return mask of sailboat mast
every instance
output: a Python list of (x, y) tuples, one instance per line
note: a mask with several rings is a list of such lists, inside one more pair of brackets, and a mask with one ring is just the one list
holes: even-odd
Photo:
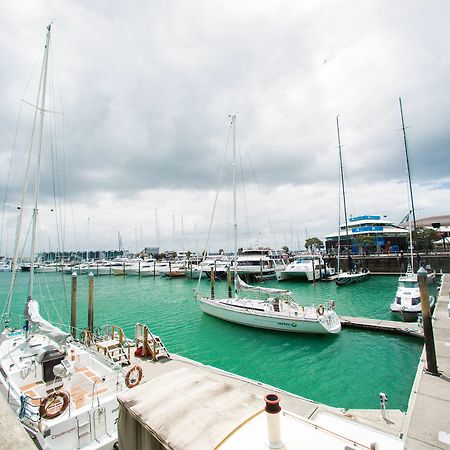
[(31, 298), (33, 291), (34, 264), (35, 254), (38, 213), (39, 189), (40, 188), (41, 160), (43, 136), (43, 129), (45, 106), (46, 86), (48, 62), (49, 47), (50, 39), (51, 24), (49, 24), (47, 28), (48, 32), (47, 32), (41, 81), (42, 83), (41, 87), (42, 91), (40, 102), (37, 106), (39, 110), (39, 133), (38, 142), (37, 165), (37, 170), (35, 182), (35, 197), (32, 220), (32, 235), (30, 261), (30, 279), (28, 293), (28, 297)]
[(401, 97), (399, 97), (399, 101), (401, 117), (403, 136), (405, 153), (407, 169), (409, 188), (409, 192), (413, 222), (413, 226), (414, 224), (413, 230), (416, 230), (416, 221), (414, 204), (411, 178), (410, 165), (409, 163), (408, 148), (404, 120), (403, 112), (402, 103)]
[(236, 192), (236, 114), (231, 116), (232, 121), (231, 124), (233, 131), (233, 157), (232, 168), (233, 190), (233, 218), (234, 240), (234, 282), (235, 290), (236, 292), (237, 280), (237, 254), (238, 250), (237, 245), (237, 210), (236, 203), (237, 205)]
[[(343, 167), (342, 153), (340, 137), (340, 132), (338, 115), (336, 116), (337, 132), (338, 141), (339, 155), (340, 164), (341, 180), (342, 190), (345, 221), (346, 236), (347, 242), (347, 246), (349, 246), (348, 224), (347, 213), (346, 203), (344, 178)], [(349, 272), (351, 269), (351, 267), (349, 267)], [(350, 251), (349, 247), (347, 251)]]

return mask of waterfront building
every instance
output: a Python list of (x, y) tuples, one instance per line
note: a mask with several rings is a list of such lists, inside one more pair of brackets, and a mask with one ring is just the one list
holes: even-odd
[(341, 253), (345, 251), (350, 250), (353, 254), (376, 253), (387, 253), (404, 251), (406, 252), (408, 248), (408, 230), (401, 226), (395, 224), (384, 216), (376, 215), (361, 215), (363, 216), (350, 217), (348, 221), (348, 234), (344, 223), (340, 225), (340, 230), (325, 236), (325, 245), (327, 253), (333, 253), (337, 255), (339, 235), (340, 233), (340, 239)]

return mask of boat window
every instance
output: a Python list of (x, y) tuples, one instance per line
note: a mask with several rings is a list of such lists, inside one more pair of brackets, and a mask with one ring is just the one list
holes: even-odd
[(420, 297), (415, 297), (417, 298), (412, 298), (411, 303), (413, 304), (411, 305), (416, 305), (420, 304)]
[(401, 297), (396, 297), (396, 302), (397, 304), (401, 304)]

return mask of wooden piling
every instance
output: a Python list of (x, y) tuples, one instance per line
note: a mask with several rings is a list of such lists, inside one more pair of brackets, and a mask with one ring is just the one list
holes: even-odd
[(312, 261), (312, 268), (313, 280), (313, 284), (317, 283), (316, 282), (315, 269), (315, 259), (313, 256)]
[(211, 270), (211, 281), (210, 279), (211, 287), (211, 299), (214, 300), (215, 292), (215, 274), (214, 267), (212, 267)]
[(71, 302), (71, 329), (70, 327), (72, 337), (75, 339), (77, 338), (77, 330), (76, 328), (77, 320), (77, 274), (78, 273), (74, 272), (72, 274), (72, 279)]
[(89, 273), (89, 281), (88, 302), (88, 330), (91, 336), (93, 335), (94, 329), (94, 277), (93, 272)]
[(430, 308), (429, 299), (427, 277), (427, 272), (422, 266), (417, 273), (418, 282), (419, 282), (421, 306), (422, 311), (423, 327), (425, 344), (427, 365), (427, 371), (433, 375), (439, 375), (437, 365), (433, 331)]
[(148, 330), (147, 326), (144, 326), (143, 347), (142, 352), (142, 356), (145, 357), (147, 356), (148, 352)]

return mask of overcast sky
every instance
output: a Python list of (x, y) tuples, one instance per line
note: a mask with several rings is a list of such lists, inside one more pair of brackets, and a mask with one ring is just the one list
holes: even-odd
[[(245, 197), (239, 187), (239, 245), (302, 246), (306, 235), (322, 237), (338, 228), (338, 161), (336, 117), (339, 113), (349, 215), (381, 214), (398, 223), (408, 211), (405, 162), (398, 98), (402, 96), (408, 140), (417, 218), (449, 213), (450, 174), (449, 151), (450, 134), (449, 119), (450, 34), (448, 30), (449, 1), (378, 0), (244, 1), (43, 1), (2, 2), (0, 18), (0, 185), (3, 201), (13, 144), (16, 139), (7, 204), (17, 205), (30, 130), (32, 107), (20, 99), (33, 103), (47, 25), (53, 17), (49, 92), (54, 90), (57, 100), (47, 107), (59, 113), (46, 115), (46, 125), (53, 121), (59, 128), (52, 149), (66, 169), (65, 248), (70, 249), (117, 249), (119, 230), (125, 247), (131, 249), (156, 245), (155, 212), (157, 208), (160, 247), (203, 249), (222, 166), (225, 160), (224, 191), (231, 189), (230, 163), (225, 155), (229, 133), (229, 114), (237, 112), (240, 157), (245, 175)], [(47, 138), (43, 154), (40, 231), (40, 249), (58, 246), (54, 229), (52, 160)], [(211, 250), (231, 246), (231, 207), (225, 199), (218, 207), (211, 239)], [(8, 205), (0, 252), (11, 247), (16, 210)]]

